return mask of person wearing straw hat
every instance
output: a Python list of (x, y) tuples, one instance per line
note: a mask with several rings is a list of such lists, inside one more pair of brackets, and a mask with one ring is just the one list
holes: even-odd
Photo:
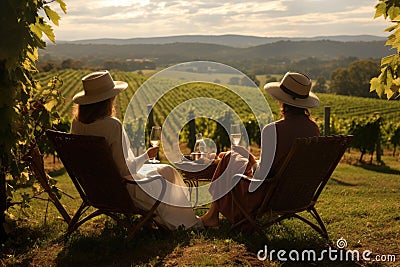
[[(74, 95), (73, 100), (75, 104), (74, 118), (71, 125), (71, 134), (104, 136), (110, 146), (113, 158), (119, 170), (121, 176), (125, 177), (129, 176), (135, 179), (140, 179), (149, 175), (160, 174), (170, 183), (178, 186), (172, 188), (180, 188), (169, 197), (188, 202), (188, 205), (180, 207), (162, 203), (157, 207), (155, 219), (158, 223), (171, 230), (176, 229), (181, 226), (185, 228), (196, 227), (203, 227), (201, 221), (194, 213), (186, 196), (182, 188), (186, 186), (182, 178), (176, 170), (170, 166), (165, 164), (159, 164), (153, 172), (149, 172), (145, 174), (140, 173), (140, 169), (144, 166), (145, 161), (156, 156), (158, 147), (149, 148), (146, 152), (139, 156), (135, 156), (131, 149), (128, 137), (121, 122), (115, 117), (114, 102), (116, 96), (128, 87), (128, 83), (121, 81), (114, 81), (108, 70), (90, 73), (82, 78), (83, 90)], [(149, 210), (156, 200), (148, 195), (141, 187), (135, 186), (129, 186), (129, 192), (135, 205), (144, 210)]]
[[(311, 118), (309, 108), (317, 107), (319, 104), (319, 99), (315, 94), (311, 92), (312, 83), (309, 77), (301, 73), (295, 72), (287, 72), (280, 82), (273, 82), (267, 83), (264, 87), (265, 92), (280, 102), (280, 111), (282, 119), (272, 123), (268, 124), (263, 128), (261, 136), (261, 153), (259, 161), (246, 148), (239, 146), (234, 146), (231, 151), (224, 154), (213, 176), (213, 181), (219, 179), (223, 179), (228, 182), (220, 183), (231, 187), (233, 182), (231, 178), (235, 173), (242, 173), (247, 176), (262, 179), (268, 178), (274, 176), (279, 166), (283, 161), (290, 149), (292, 143), (296, 138), (303, 137), (319, 136), (320, 132), (318, 126), (315, 121)], [(225, 189), (212, 186), (218, 183), (211, 183), (210, 192), (214, 197), (214, 201), (206, 214), (201, 217), (205, 227), (213, 227), (219, 225), (219, 212), (223, 215), (233, 224), (240, 221), (243, 217), (240, 211), (236, 206), (230, 194), (226, 194), (217, 199)], [(258, 189), (253, 192), (249, 193), (250, 189), (249, 183), (239, 181), (241, 201), (249, 212), (255, 211), (260, 205), (266, 191), (267, 183), (263, 183)], [(275, 152), (273, 148), (275, 136), (276, 138), (276, 143)], [(229, 169), (226, 173), (229, 163)]]

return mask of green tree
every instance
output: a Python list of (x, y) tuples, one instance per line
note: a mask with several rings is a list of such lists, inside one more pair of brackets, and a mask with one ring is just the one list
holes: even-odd
[(331, 93), (342, 95), (352, 95), (351, 91), (353, 86), (352, 85), (351, 79), (349, 71), (345, 68), (340, 68), (338, 69), (337, 69), (331, 73), (331, 82), (329, 87), (328, 92)]
[(82, 61), (78, 60), (68, 59), (64, 60), (63, 60), (60, 65), (61, 69), (81, 69), (83, 65)]
[[(60, 96), (55, 89), (59, 83), (58, 78), (51, 81), (48, 87), (42, 90), (32, 75), (36, 72), (35, 64), (38, 58), (38, 49), (43, 48), (47, 45), (43, 39), (44, 34), (50, 41), (55, 42), (55, 37), (52, 29), (48, 22), (58, 25), (60, 16), (49, 7), (49, 3), (43, 0), (32, 1), (28, 0), (5, 0), (0, 2), (1, 25), (0, 30), (2, 38), (0, 45), (0, 168), (0, 236), (3, 240), (6, 236), (3, 226), (5, 221), (5, 212), (7, 208), (11, 190), (9, 181), (16, 183), (28, 178), (25, 165), (22, 160), (38, 136), (42, 135), (46, 128), (59, 119), (54, 111), (55, 106), (59, 103)], [(66, 13), (66, 4), (61, 0), (55, 0), (60, 6), (62, 10)], [(41, 16), (43, 13), (46, 17)]]
[(370, 97), (374, 97), (375, 95), (370, 93), (367, 89), (368, 89), (370, 85), (369, 82), (371, 79), (379, 74), (379, 64), (377, 61), (369, 59), (360, 59), (362, 60), (357, 60), (351, 63), (348, 68), (352, 83), (353, 88), (352, 92), (354, 96)]
[(369, 84), (370, 79), (375, 76), (379, 73), (379, 64), (373, 60), (367, 59), (363, 59), (354, 61), (349, 64), (348, 68), (341, 68), (337, 69), (331, 73), (331, 85), (329, 89), (329, 92), (338, 94), (342, 95), (346, 95), (366, 97), (374, 97), (374, 95), (368, 92)]
[(315, 86), (313, 87), (313, 91), (317, 93), (326, 93), (327, 89), (326, 80), (324, 76), (320, 75), (321, 76), (318, 76)]
[(397, 52), (381, 59), (380, 72), (379, 76), (375, 77), (370, 80), (370, 92), (374, 91), (381, 97), (385, 96), (389, 99), (395, 94), (400, 92), (400, 21), (400, 0), (379, 0), (379, 3), (375, 5), (376, 12), (374, 18), (378, 18), (382, 16), (385, 20), (388, 19), (395, 24), (385, 30), (393, 33), (389, 36), (386, 43), (387, 46), (391, 46)]

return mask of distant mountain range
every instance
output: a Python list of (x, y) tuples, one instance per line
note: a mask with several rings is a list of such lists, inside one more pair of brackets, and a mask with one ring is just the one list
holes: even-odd
[(301, 37), (263, 37), (239, 35), (181, 35), (179, 36), (156, 37), (142, 38), (118, 39), (114, 38), (88, 39), (72, 41), (59, 41), (58, 44), (96, 44), (119, 45), (146, 44), (160, 44), (183, 43), (199, 43), (214, 44), (240, 48), (245, 48), (278, 42), (281, 41), (317, 41), (326, 40), (342, 42), (358, 42), (381, 41), (385, 40), (387, 38), (370, 35), (341, 35), (333, 36)]
[[(385, 38), (373, 36), (343, 36), (300, 38), (269, 38), (246, 36), (236, 36), (227, 35), (223, 36), (189, 36), (142, 38), (136, 38), (123, 40), (119, 39), (106, 39), (86, 40), (70, 42), (61, 42), (56, 45), (48, 45), (46, 49), (39, 52), (42, 59), (78, 59), (86, 61), (101, 60), (120, 60), (149, 59), (161, 64), (169, 64), (179, 62), (198, 60), (207, 60), (223, 62), (230, 62), (248, 60), (255, 60), (271, 58), (289, 58), (293, 60), (314, 57), (321, 59), (336, 59), (342, 57), (369, 58), (376, 59), (392, 54), (389, 47), (385, 45)], [(159, 44), (146, 43), (140, 44), (132, 44), (132, 42), (152, 42), (159, 42)], [(264, 44), (249, 46), (249, 45), (258, 42)], [(223, 45), (216, 42), (224, 43)]]

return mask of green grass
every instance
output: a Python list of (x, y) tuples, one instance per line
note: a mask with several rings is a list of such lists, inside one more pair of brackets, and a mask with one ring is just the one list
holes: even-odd
[[(170, 232), (142, 230), (131, 242), (125, 242), (125, 230), (106, 217), (100, 217), (86, 223), (65, 243), (58, 241), (66, 229), (66, 224), (61, 220), (55, 208), (50, 203), (47, 213), (47, 218), (45, 223), (46, 201), (36, 199), (31, 202), (31, 207), (23, 212), (18, 208), (9, 210), (14, 217), (13, 223), (9, 224), (11, 231), (9, 241), (2, 245), (0, 256), (0, 265), (13, 266), (263, 266), (280, 266), (279, 261), (267, 261), (261, 262), (257, 260), (256, 253), (266, 245), (269, 249), (290, 251), (295, 250), (313, 249), (319, 251), (327, 248), (327, 243), (308, 226), (298, 220), (289, 220), (269, 228), (265, 237), (254, 234), (249, 235), (231, 231), (227, 221), (223, 219), (221, 228), (196, 231), (185, 231), (181, 230)], [(374, 255), (396, 254), (398, 264), (400, 264), (400, 160), (389, 156), (383, 156), (385, 165), (366, 165), (362, 164), (352, 165), (341, 163), (337, 168), (322, 194), (316, 207), (325, 223), (332, 242), (342, 238), (346, 239), (349, 249), (362, 251), (371, 250)], [(61, 189), (75, 197), (79, 196), (64, 172), (53, 173)], [(80, 203), (77, 197), (74, 201), (63, 195), (61, 200), (72, 214)], [(394, 266), (393, 263), (382, 264), (363, 262), (347, 262), (345, 266)], [(325, 260), (322, 266), (343, 266), (344, 262), (333, 262)], [(358, 155), (354, 154), (346, 154), (343, 162), (353, 162)], [(196, 213), (200, 216), (206, 210), (197, 208)], [(19, 192), (29, 192), (30, 189), (23, 189)]]
[[(373, 247), (376, 252), (400, 251), (399, 243), (400, 235), (399, 227), (400, 223), (400, 180), (399, 182), (400, 166), (399, 161), (389, 157), (384, 159), (388, 165), (378, 166), (363, 165), (359, 166), (341, 165), (335, 172), (322, 197), (318, 207), (327, 215), (321, 214), (329, 224), (334, 237), (343, 237), (350, 242), (350, 246), (364, 248)], [(334, 204), (330, 201), (334, 199)]]

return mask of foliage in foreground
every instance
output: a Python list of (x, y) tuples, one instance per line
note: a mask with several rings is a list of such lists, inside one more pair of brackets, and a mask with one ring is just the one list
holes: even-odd
[[(3, 37), (0, 46), (0, 118), (1, 122), (0, 133), (0, 238), (4, 238), (5, 234), (3, 229), (4, 213), (8, 207), (9, 198), (11, 198), (12, 184), (24, 183), (30, 178), (23, 158), (35, 143), (36, 144), (45, 129), (50, 128), (52, 124), (57, 122), (58, 116), (55, 108), (59, 103), (61, 97), (56, 89), (59, 85), (59, 79), (53, 79), (44, 91), (40, 90), (40, 86), (35, 80), (33, 75), (37, 72), (35, 64), (38, 58), (38, 49), (44, 49), (46, 44), (43, 39), (44, 35), (54, 43), (55, 37), (50, 24), (58, 25), (60, 16), (50, 8), (49, 3), (43, 0), (35, 1), (28, 1), (0, 1), (0, 12), (2, 20), (0, 31)], [(55, 0), (63, 11), (66, 12), (66, 4), (61, 0)]]
[(378, 18), (382, 16), (385, 20), (388, 19), (395, 24), (384, 31), (393, 32), (388, 38), (386, 45), (391, 47), (396, 50), (396, 53), (381, 59), (381, 70), (379, 76), (371, 79), (370, 84), (370, 92), (375, 91), (381, 97), (386, 95), (388, 99), (392, 98), (396, 93), (400, 93), (400, 0), (379, 0), (379, 3), (375, 7), (376, 10), (374, 18)]

